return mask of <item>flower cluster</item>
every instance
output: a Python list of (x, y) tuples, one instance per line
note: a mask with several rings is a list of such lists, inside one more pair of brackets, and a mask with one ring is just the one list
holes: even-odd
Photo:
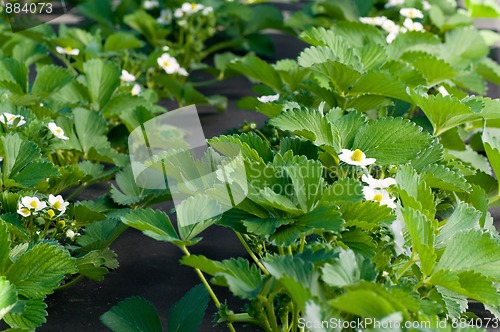
[(158, 65), (163, 69), (164, 69), (167, 74), (178, 74), (182, 76), (188, 76), (186, 69), (182, 68), (178, 62), (176, 58), (172, 57), (171, 55), (167, 53), (163, 53), (157, 60)]
[(23, 196), (18, 204), (18, 208), (17, 213), (24, 217), (27, 217), (33, 215), (46, 214), (51, 218), (62, 215), (66, 210), (70, 202), (65, 202), (61, 195), (55, 196), (50, 194), (47, 201), (41, 200), (35, 196)]
[[(405, 33), (408, 31), (425, 31), (424, 26), (419, 22), (414, 19), (424, 19), (424, 13), (420, 10), (416, 8), (401, 8), (398, 13), (404, 17), (403, 27), (384, 16), (370, 17), (361, 17), (360, 21), (366, 24), (379, 26), (387, 32), (388, 34), (386, 39), (387, 43), (392, 43), (399, 33)], [(385, 5), (388, 7), (403, 5), (405, 1), (390, 1)], [(430, 10), (432, 6), (426, 1), (422, 1), (423, 9), (426, 11)]]
[(13, 114), (5, 112), (0, 116), (0, 122), (7, 125), (9, 127), (14, 125), (17, 127), (24, 125), (26, 122), (23, 116)]
[[(363, 187), (363, 192), (365, 199), (375, 201), (394, 209), (396, 206), (394, 199), (390, 197), (389, 193), (386, 189), (392, 185), (397, 184), (394, 178), (376, 179), (366, 174), (361, 177), (361, 180), (368, 185)], [(366, 172), (366, 166), (374, 164), (376, 162), (376, 158), (367, 158), (364, 152), (358, 149), (353, 151), (346, 149), (342, 149), (342, 153), (339, 155), (339, 159), (347, 164), (362, 167)]]

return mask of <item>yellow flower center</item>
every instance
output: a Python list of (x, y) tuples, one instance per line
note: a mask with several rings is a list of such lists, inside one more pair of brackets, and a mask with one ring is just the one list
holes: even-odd
[(380, 202), (383, 200), (383, 196), (379, 193), (378, 192), (375, 196), (374, 194), (373, 200)]
[(73, 50), (72, 47), (69, 46), (64, 49), (68, 52), (71, 52)]
[(55, 216), (55, 212), (51, 209), (50, 208), (47, 212), (51, 219), (52, 218)]
[(169, 66), (169, 62), (168, 61), (164, 61), (163, 64), (164, 67), (168, 67)]
[(17, 116), (13, 115), (9, 117), (8, 120), (9, 122), (14, 120), (17, 118), (15, 117)]
[(59, 210), (60, 210), (61, 206), (61, 202), (60, 201), (56, 201), (55, 203), (54, 201), (53, 207)]
[(57, 132), (55, 133), (61, 134), (61, 129), (59, 128), (55, 130)]
[(191, 7), (193, 11), (194, 10), (196, 9), (196, 3), (191, 3)]
[(357, 149), (353, 152), (353, 153), (351, 157), (352, 160), (357, 162), (361, 162), (363, 158), (363, 154), (361, 150)]
[(24, 207), (21, 209), (22, 213), (26, 214), (30, 214), (30, 210), (28, 208)]
[(37, 208), (37, 202), (35, 201), (31, 201), (30, 204), (31, 207), (36, 208)]

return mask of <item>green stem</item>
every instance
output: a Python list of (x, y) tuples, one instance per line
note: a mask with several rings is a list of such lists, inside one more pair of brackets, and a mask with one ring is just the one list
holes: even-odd
[(86, 183), (83, 184), (69, 195), (66, 199), (68, 201), (72, 200), (74, 198), (79, 194), (86, 188), (88, 184)]
[(232, 48), (239, 45), (241, 43), (234, 41), (226, 41), (224, 42), (223, 42), (213, 45), (206, 50), (202, 53), (201, 58), (202, 59), (206, 58), (207, 56), (220, 50), (226, 48)]
[(284, 254), (284, 248), (280, 246), (279, 248), (278, 246), (278, 250), (279, 254), (283, 256)]
[(254, 261), (258, 267), (262, 270), (265, 275), (269, 275), (269, 273), (265, 267), (262, 264), (253, 252), (242, 236), (239, 232), (235, 232), (236, 235), (240, 241), (247, 252)]
[(306, 237), (307, 236), (303, 235), (301, 237), (299, 249), (298, 248), (299, 253), (302, 253), (303, 252), (306, 241)]
[(274, 310), (274, 303), (273, 305), (274, 295), (269, 298), (267, 298), (261, 295), (258, 295), (257, 298), (258, 299), (264, 304), (267, 314), (268, 320), (270, 324), (272, 331), (279, 331), (279, 328), (278, 328), (276, 316)]
[(399, 270), (397, 273), (397, 279), (398, 279), (402, 276), (403, 276), (406, 271), (415, 263), (415, 262), (413, 254), (412, 256), (408, 262), (401, 268)]
[(257, 133), (261, 138), (267, 142), (269, 146), (271, 146), (271, 142), (269, 140), (260, 130), (256, 129), (254, 129), (255, 133)]
[(55, 287), (55, 291), (57, 291), (68, 288), (72, 286), (77, 283), (83, 279), (83, 275), (80, 274), (75, 278), (68, 282), (56, 288)]
[(292, 302), (292, 313), (293, 311), (292, 318), (292, 331), (297, 332), (299, 328), (298, 326), (299, 316), (299, 311), (297, 305)]
[[(194, 270), (198, 275), (201, 281), (204, 285), (209, 293), (213, 301), (217, 308), (218, 308), (222, 305), (221, 304), (219, 300), (200, 269), (196, 268)], [(191, 256), (191, 255), (186, 246), (182, 245), (180, 248), (188, 257)], [(233, 323), (228, 322), (227, 325), (230, 331), (232, 332), (236, 332), (232, 324)]]

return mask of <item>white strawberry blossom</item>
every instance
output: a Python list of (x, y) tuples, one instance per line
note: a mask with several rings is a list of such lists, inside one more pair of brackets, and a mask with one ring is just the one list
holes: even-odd
[(374, 17), (360, 17), (359, 20), (363, 23), (371, 25), (382, 26), (382, 25), (387, 19), (387, 17), (383, 16), (378, 16)]
[(157, 18), (157, 22), (160, 24), (165, 25), (169, 25), (172, 21), (173, 14), (171, 9), (162, 9), (160, 13), (160, 17)]
[(405, 0), (390, 0), (386, 3), (385, 7), (387, 8), (391, 7), (400, 6), (404, 4), (405, 2)]
[(423, 12), (415, 8), (401, 8), (400, 10), (400, 14), (405, 17), (413, 19), (417, 18), (421, 19), (424, 17)]
[(136, 79), (137, 78), (126, 70), (122, 70), (122, 72), (120, 78), (123, 82), (134, 82)]
[(375, 158), (367, 158), (365, 154), (360, 150), (356, 149), (353, 151), (346, 149), (342, 149), (342, 153), (338, 156), (340, 160), (348, 164), (358, 166), (365, 167), (369, 165), (374, 164), (376, 160)]
[(140, 85), (138, 84), (134, 84), (134, 85), (131, 90), (131, 95), (133, 96), (137, 96), (141, 93), (142, 89)]
[(187, 3), (183, 3), (181, 7), (181, 10), (188, 15), (191, 15), (204, 9), (204, 6), (193, 2), (194, 3), (185, 2)]
[(376, 189), (383, 189), (396, 184), (396, 180), (394, 178), (376, 179), (370, 176), (364, 175), (362, 177), (362, 181), (368, 184), (369, 187)]
[(69, 202), (64, 201), (64, 200), (61, 195), (53, 196), (55, 195), (49, 194), (48, 202), (51, 207), (61, 212), (62, 213), (64, 213), (69, 204)]
[(423, 31), (425, 30), (423, 25), (419, 22), (415, 22), (410, 18), (406, 18), (403, 24), (405, 28), (409, 31)]
[(213, 12), (213, 8), (209, 6), (207, 7), (206, 7), (202, 10), (202, 14), (205, 16), (207, 16), (211, 13)]
[(47, 203), (43, 201), (40, 201), (39, 198), (35, 197), (26, 196), (21, 198), (21, 201), (19, 206), (20, 208), (24, 207), (35, 213), (46, 208), (47, 207)]
[(388, 192), (386, 190), (380, 189), (374, 189), (368, 186), (364, 187), (363, 188), (363, 193), (366, 200), (374, 201), (378, 202), (382, 205), (385, 205), (393, 209), (396, 208), (396, 205), (393, 198), (390, 197)]
[(77, 56), (79, 55), (80, 51), (79, 49), (76, 49), (69, 46), (65, 47), (56, 46), (56, 51), (60, 54), (72, 55)]
[(69, 139), (65, 134), (62, 128), (58, 126), (57, 125), (57, 124), (53, 122), (49, 122), (47, 126), (50, 131), (51, 131), (53, 135), (62, 140), (67, 140)]
[(13, 126), (17, 119), (19, 119), (19, 121), (17, 123), (16, 127), (19, 127), (27, 123), (26, 122), (24, 119), (24, 116), (12, 114), (7, 112), (5, 112), (1, 115), (0, 116), (0, 122), (7, 125), (8, 126)]
[(66, 237), (70, 239), (71, 240), (73, 240), (76, 235), (76, 234), (73, 230), (69, 229), (66, 232)]
[(169, 54), (167, 53), (163, 53), (157, 60), (158, 65), (163, 69), (164, 69), (167, 74), (173, 74), (177, 72), (181, 68), (177, 60)]
[(440, 94), (444, 96), (449, 96), (450, 94), (445, 87), (441, 85), (442, 86), (437, 87), (439, 88), (437, 89)]
[(147, 0), (143, 3), (143, 7), (147, 10), (153, 9), (159, 7), (159, 3), (158, 0)]
[(280, 96), (279, 94), (275, 94), (277, 95), (272, 95), (262, 96), (257, 98), (259, 102), (266, 103), (273, 102), (278, 100)]
[(428, 11), (431, 10), (432, 6), (428, 1), (422, 1), (422, 5), (424, 10)]

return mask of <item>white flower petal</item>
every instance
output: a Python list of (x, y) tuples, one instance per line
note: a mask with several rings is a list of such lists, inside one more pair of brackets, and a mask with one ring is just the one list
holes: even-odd
[(259, 101), (263, 103), (273, 102), (278, 100), (280, 96), (279, 94), (275, 94), (277, 95), (272, 95), (262, 96), (257, 98), (258, 100)]
[(127, 82), (134, 82), (136, 79), (136, 77), (128, 72), (127, 70), (122, 70), (122, 72), (120, 78), (122, 81)]

